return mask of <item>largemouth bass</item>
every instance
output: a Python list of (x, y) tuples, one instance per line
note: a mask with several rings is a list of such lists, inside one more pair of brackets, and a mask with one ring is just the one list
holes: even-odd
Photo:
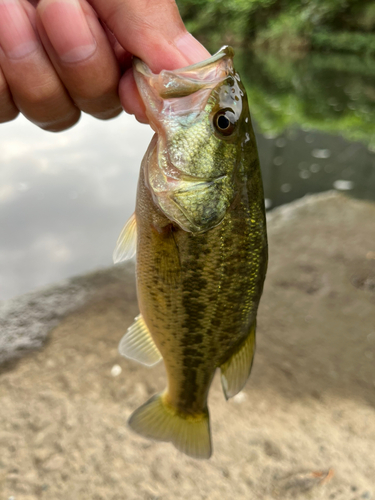
[(131, 257), (137, 252), (137, 290), (140, 314), (119, 344), (120, 353), (148, 365), (164, 360), (168, 381), (167, 390), (153, 397), (133, 413), (129, 421), (130, 427), (145, 437), (172, 442), (177, 449), (195, 458), (209, 458), (212, 452), (207, 397), (216, 369), (220, 368), (223, 391), (227, 399), (241, 391), (250, 373), (255, 349), (256, 317), (267, 266), (267, 241), (263, 189), (256, 145), (245, 90), (233, 66), (233, 49), (225, 47), (206, 61), (182, 69), (155, 74), (139, 59), (134, 60), (134, 74), (151, 126), (156, 131), (141, 165), (135, 212), (121, 232), (114, 255), (115, 263)]

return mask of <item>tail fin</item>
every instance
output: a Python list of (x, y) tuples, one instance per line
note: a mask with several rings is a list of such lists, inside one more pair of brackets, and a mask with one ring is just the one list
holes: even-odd
[(132, 414), (128, 422), (131, 428), (136, 432), (145, 437), (157, 440), (170, 442), (180, 451), (193, 458), (206, 459), (210, 458), (212, 451), (208, 411), (204, 413), (194, 416), (181, 413), (165, 401), (165, 394), (160, 394), (154, 396)]

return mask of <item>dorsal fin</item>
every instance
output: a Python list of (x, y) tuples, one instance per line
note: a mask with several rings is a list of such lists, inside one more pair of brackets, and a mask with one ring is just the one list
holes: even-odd
[(137, 236), (137, 229), (135, 213), (133, 213), (126, 223), (122, 230), (118, 239), (116, 245), (113, 255), (113, 260), (115, 264), (132, 258), (136, 254)]
[(137, 361), (148, 366), (151, 366), (159, 362), (162, 357), (150, 334), (141, 314), (135, 318), (134, 323), (128, 328), (127, 332), (121, 340), (119, 346), (119, 353), (123, 356)]
[(236, 395), (242, 390), (249, 376), (251, 371), (255, 348), (255, 338), (256, 322), (254, 322), (250, 330), (249, 334), (239, 348), (221, 367), (221, 377), (223, 390), (226, 398), (227, 399)]

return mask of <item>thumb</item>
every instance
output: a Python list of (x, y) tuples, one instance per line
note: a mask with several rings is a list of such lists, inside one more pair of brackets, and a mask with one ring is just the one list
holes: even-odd
[(198, 62), (207, 58), (210, 54), (186, 29), (181, 18), (175, 0), (89, 0), (100, 17), (113, 33), (123, 48), (144, 61), (154, 72), (158, 72), (162, 69), (174, 69)]

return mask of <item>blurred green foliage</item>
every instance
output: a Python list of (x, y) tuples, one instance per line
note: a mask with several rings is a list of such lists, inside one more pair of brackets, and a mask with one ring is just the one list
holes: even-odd
[(235, 62), (246, 88), (252, 114), (261, 130), (273, 134), (279, 134), (293, 125), (298, 125), (307, 130), (317, 130), (341, 135), (350, 140), (358, 140), (375, 149), (375, 60), (371, 58), (360, 58), (348, 55), (331, 55), (314, 53), (307, 56), (292, 59), (269, 53), (243, 51), (238, 51)]
[(334, 38), (330, 32), (318, 32), (312, 34), (311, 41), (313, 48), (320, 49), (325, 49), (328, 45), (332, 51), (333, 50), (343, 52), (359, 53), (363, 55), (375, 55), (375, 34), (369, 34), (346, 32), (336, 32)]
[(228, 0), (177, 0), (181, 14), (189, 30), (211, 49), (215, 48), (224, 42), (234, 44), (262, 46), (280, 51), (317, 49), (374, 54), (375, 40), (375, 0)]

